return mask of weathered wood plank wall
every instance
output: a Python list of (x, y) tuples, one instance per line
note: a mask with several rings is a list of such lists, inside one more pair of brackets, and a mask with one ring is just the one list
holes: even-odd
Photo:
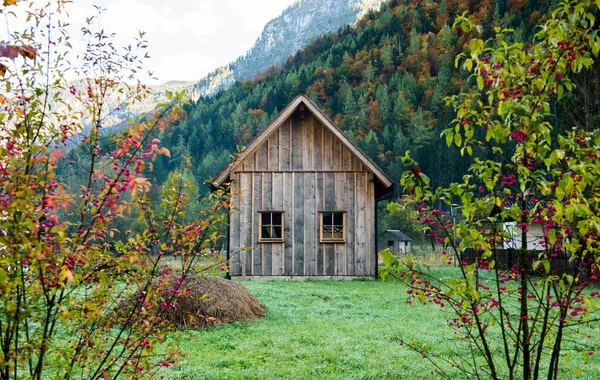
[[(232, 265), (230, 271), (233, 276), (276, 276), (287, 275), (310, 276), (373, 276), (375, 260), (374, 213), (374, 176), (353, 153), (309, 112), (305, 112), (303, 119), (297, 111), (260, 146), (245, 159), (243, 163), (231, 173), (232, 184), (232, 200), (236, 208), (232, 213), (230, 223)], [(346, 211), (346, 241), (342, 243), (321, 243), (319, 231), (320, 215), (322, 211)], [(284, 212), (283, 243), (259, 243), (259, 211), (270, 211)], [(253, 249), (239, 252), (244, 245)]]

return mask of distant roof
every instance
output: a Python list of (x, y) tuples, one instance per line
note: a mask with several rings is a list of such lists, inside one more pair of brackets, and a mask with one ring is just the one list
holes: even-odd
[(400, 241), (412, 241), (412, 239), (408, 236), (399, 230), (386, 230), (385, 233), (389, 233), (390, 234), (395, 238)]

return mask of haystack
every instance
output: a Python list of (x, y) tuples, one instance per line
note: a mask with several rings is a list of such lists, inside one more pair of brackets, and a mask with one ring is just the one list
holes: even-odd
[[(247, 322), (256, 320), (265, 315), (265, 311), (258, 301), (245, 287), (235, 282), (214, 276), (202, 277), (195, 273), (190, 273), (179, 287), (177, 286), (181, 273), (172, 273), (153, 285), (155, 296), (152, 303), (156, 308), (152, 311), (157, 312), (163, 320), (167, 320), (174, 325), (181, 328), (216, 325), (236, 321)], [(139, 304), (140, 294), (136, 293), (130, 298), (130, 302)]]

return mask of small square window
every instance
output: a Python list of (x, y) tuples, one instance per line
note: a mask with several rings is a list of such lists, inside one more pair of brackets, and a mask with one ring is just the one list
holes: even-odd
[(283, 212), (277, 211), (259, 211), (259, 219), (260, 223), (259, 230), (259, 242), (283, 242)]
[(337, 211), (333, 212), (320, 212), (320, 242), (345, 242), (345, 225), (346, 213), (342, 211)]

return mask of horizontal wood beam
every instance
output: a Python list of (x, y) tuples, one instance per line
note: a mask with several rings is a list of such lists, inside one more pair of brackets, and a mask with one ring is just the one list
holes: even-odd
[[(267, 276), (245, 276), (245, 280), (289, 280), (296, 281), (319, 280), (367, 280), (369, 279), (374, 280), (374, 275), (354, 276), (271, 276), (265, 275)], [(232, 274), (231, 278), (238, 281), (243, 280), (241, 276), (233, 276)]]
[[(240, 170), (239, 173), (291, 173), (306, 174), (329, 173), (370, 173), (369, 170), (314, 170)], [(237, 170), (232, 173), (238, 172)]]

